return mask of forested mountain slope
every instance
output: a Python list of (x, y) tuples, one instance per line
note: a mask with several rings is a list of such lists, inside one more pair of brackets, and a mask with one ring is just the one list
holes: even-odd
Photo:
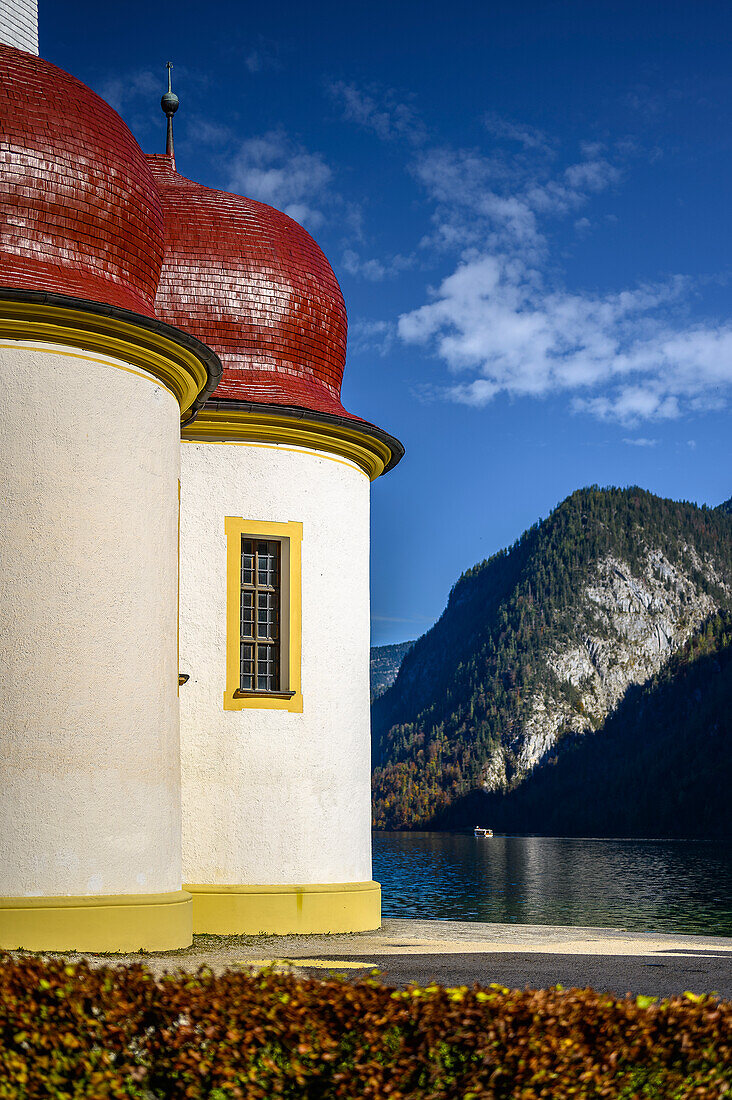
[(372, 701), (387, 690), (395, 680), (404, 657), (413, 645), (414, 641), (405, 642), (379, 646), (372, 646), (370, 652), (370, 677), (371, 697)]
[(496, 830), (549, 835), (679, 837), (732, 837), (732, 614), (724, 612), (711, 618), (644, 687), (632, 686), (598, 733), (567, 737), (558, 756), (534, 772), (517, 789), (506, 794), (475, 792), (453, 803), (438, 824), (446, 828), (487, 822)]
[(440, 621), (407, 652), (393, 686), (373, 704), (374, 816), (377, 827), (420, 826), (470, 791), (504, 791), (518, 787), (533, 768), (555, 755), (557, 742), (600, 728), (631, 685), (646, 683), (706, 620), (722, 609), (732, 607), (732, 516), (722, 511), (662, 499), (640, 489), (592, 489), (576, 492), (508, 549), (469, 570), (456, 582)]

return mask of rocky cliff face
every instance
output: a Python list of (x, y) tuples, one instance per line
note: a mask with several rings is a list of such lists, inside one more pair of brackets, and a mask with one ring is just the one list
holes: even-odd
[(448, 807), (439, 825), (459, 829), (477, 820), (489, 822), (496, 831), (537, 833), (549, 836), (732, 838), (732, 808), (729, 795), (732, 777), (732, 612), (724, 611), (709, 618), (643, 686), (631, 685), (598, 731), (567, 737), (552, 766), (536, 767), (519, 786), (505, 793), (474, 790)]
[[(573, 620), (586, 624), (579, 642), (566, 648), (553, 648), (546, 656), (546, 669), (564, 691), (538, 690), (530, 697), (525, 718), (508, 744), (497, 747), (486, 763), (483, 784), (485, 791), (506, 789), (509, 775), (514, 785), (548, 757), (557, 740), (566, 733), (582, 733), (597, 729), (618, 704), (630, 686), (643, 684), (661, 669), (676, 649), (683, 645), (718, 608), (718, 602), (709, 593), (709, 589), (720, 589), (729, 597), (730, 590), (721, 571), (712, 560), (702, 561), (692, 546), (684, 545), (681, 557), (689, 572), (668, 560), (661, 549), (647, 550), (644, 569), (634, 571), (627, 562), (610, 555), (599, 561), (573, 612)], [(700, 576), (707, 582), (702, 589), (699, 583)]]

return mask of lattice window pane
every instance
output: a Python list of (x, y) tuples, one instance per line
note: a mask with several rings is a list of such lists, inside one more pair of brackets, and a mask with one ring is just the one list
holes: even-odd
[(241, 663), (240, 691), (278, 691), (280, 687), (280, 654), (279, 647), (281, 551), (280, 543), (273, 540), (242, 539), (240, 611)]
[(241, 690), (253, 690), (254, 686), (254, 645), (242, 642), (240, 652), (240, 682)]
[(257, 613), (257, 638), (268, 641), (276, 641), (278, 636), (278, 594), (260, 591), (257, 595), (258, 602)]
[(241, 590), (241, 638), (254, 639), (254, 591)]
[(252, 541), (243, 539), (242, 544), (241, 581), (242, 586), (254, 584), (254, 545)]
[(257, 568), (258, 574), (257, 583), (259, 587), (275, 588), (278, 583), (277, 556), (278, 544), (271, 542), (258, 542), (257, 547)]
[(275, 646), (269, 645), (259, 645), (257, 648), (257, 690), (268, 691), (275, 690), (277, 667), (277, 650)]

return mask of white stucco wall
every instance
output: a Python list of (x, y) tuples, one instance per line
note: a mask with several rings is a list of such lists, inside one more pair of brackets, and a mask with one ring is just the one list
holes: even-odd
[(179, 410), (174, 397), (154, 380), (87, 351), (74, 358), (66, 349), (4, 342), (0, 348), (0, 458), (4, 499), (0, 521), (0, 896), (84, 895), (165, 892), (181, 889), (177, 670), (177, 566), (179, 443)]
[(37, 55), (38, 51), (38, 19), (37, 0), (0, 0), (0, 42)]
[[(367, 881), (371, 878), (369, 656), (369, 480), (355, 465), (308, 451), (240, 445), (184, 442), (182, 448), (181, 581), (181, 670), (191, 678), (181, 689), (184, 883), (213, 885), (294, 884)], [(226, 635), (226, 516), (275, 522), (302, 521), (302, 714), (265, 710), (224, 711)]]

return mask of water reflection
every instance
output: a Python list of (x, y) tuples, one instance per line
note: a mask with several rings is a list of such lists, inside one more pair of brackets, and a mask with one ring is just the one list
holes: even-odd
[(374, 877), (382, 883), (384, 916), (532, 924), (591, 925), (629, 929), (732, 935), (732, 844), (721, 842), (619, 840), (498, 836), (485, 840), (457, 833), (374, 833)]

